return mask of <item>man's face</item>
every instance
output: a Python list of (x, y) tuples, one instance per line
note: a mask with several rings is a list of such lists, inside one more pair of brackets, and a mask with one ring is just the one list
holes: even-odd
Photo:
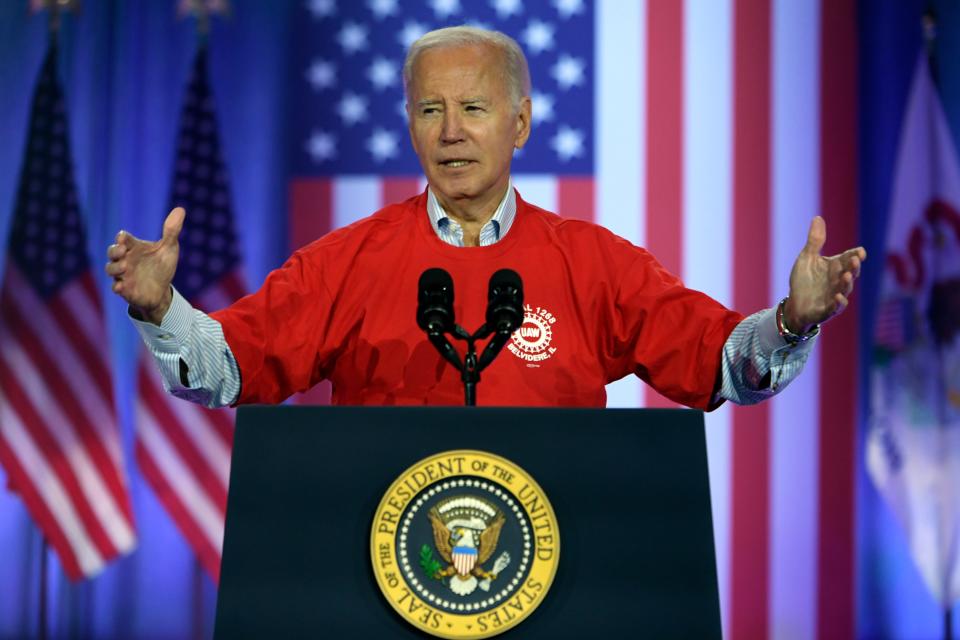
[(490, 214), (504, 194), (508, 182), (513, 149), (522, 147), (530, 134), (530, 99), (524, 98), (518, 112), (512, 105), (502, 71), (502, 56), (494, 47), (484, 45), (429, 49), (421, 54), (414, 65), (409, 93), (411, 139), (430, 186), (446, 208), (469, 207)]

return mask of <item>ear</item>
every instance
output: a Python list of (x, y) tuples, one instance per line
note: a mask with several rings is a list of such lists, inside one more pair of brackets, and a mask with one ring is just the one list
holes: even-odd
[(532, 109), (532, 103), (530, 97), (523, 97), (516, 118), (516, 129), (515, 148), (520, 149), (524, 146), (529, 138), (531, 131)]

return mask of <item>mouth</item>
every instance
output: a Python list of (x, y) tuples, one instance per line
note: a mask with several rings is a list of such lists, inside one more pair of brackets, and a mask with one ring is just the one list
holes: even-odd
[(440, 166), (455, 169), (465, 167), (473, 163), (473, 161), (464, 159), (450, 159), (448, 160), (444, 160), (439, 162)]

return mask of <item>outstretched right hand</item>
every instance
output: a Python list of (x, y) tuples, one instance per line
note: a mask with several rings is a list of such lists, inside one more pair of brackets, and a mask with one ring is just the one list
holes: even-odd
[(175, 273), (179, 255), (179, 243), (178, 238), (184, 222), (185, 212), (183, 208), (177, 207), (170, 212), (164, 222), (162, 239), (154, 242), (139, 239), (122, 230), (117, 234), (115, 243), (108, 248), (106, 272), (114, 281), (111, 289), (123, 298), (145, 320), (159, 325), (171, 304), (172, 298), (171, 284)]

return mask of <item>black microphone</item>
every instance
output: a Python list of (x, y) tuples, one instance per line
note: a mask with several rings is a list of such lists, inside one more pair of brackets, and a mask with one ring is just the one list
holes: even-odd
[(524, 314), (523, 301), (523, 288), (521, 278), (515, 271), (508, 269), (500, 269), (490, 277), (488, 292), (488, 305), (486, 315), (486, 322), (489, 329), (501, 335), (508, 336), (521, 326)]
[(453, 282), (449, 273), (439, 268), (432, 268), (424, 271), (420, 277), (418, 287), (417, 325), (430, 335), (438, 335), (453, 330), (455, 325), (453, 304), (454, 298)]

